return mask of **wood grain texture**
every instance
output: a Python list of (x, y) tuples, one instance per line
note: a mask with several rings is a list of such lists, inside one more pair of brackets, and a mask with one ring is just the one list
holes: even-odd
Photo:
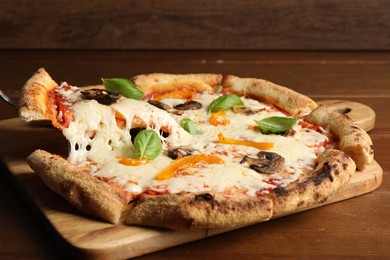
[(376, 116), (374, 110), (366, 105), (361, 103), (342, 100), (324, 100), (316, 102), (327, 106), (340, 113), (348, 116), (354, 121), (363, 129), (368, 132), (374, 128), (375, 124), (375, 118)]
[[(224, 229), (172, 231), (171, 230), (122, 225), (113, 225), (84, 215), (72, 207), (64, 200), (50, 191), (32, 171), (24, 159), (26, 155), (36, 148), (42, 148), (42, 143), (46, 142), (45, 149), (62, 155), (66, 152), (62, 148), (66, 146), (57, 130), (49, 127), (40, 125), (32, 126), (17, 118), (0, 121), (0, 142), (4, 145), (0, 149), (0, 153), (5, 164), (10, 171), (9, 177), (35, 213), (51, 232), (61, 247), (69, 247), (69, 253), (77, 256), (81, 255), (90, 258), (99, 258), (122, 259), (147, 254), (159, 250), (226, 232), (230, 230)], [(373, 162), (365, 171), (356, 172), (348, 184), (325, 203), (315, 205), (309, 208), (318, 207), (368, 193), (378, 188), (382, 182), (383, 171), (377, 162)], [(293, 210), (282, 215), (288, 215), (299, 212)]]
[(390, 50), (390, 6), (386, 0), (348, 0), (344, 1), (328, 0), (279, 0), (275, 1), (253, 0), (236, 1), (232, 0), (197, 0), (181, 1), (175, 0), (151, 1), (122, 0), (113, 2), (100, 0), (91, 1), (39, 0), (33, 2), (26, 0), (18, 1), (0, 0), (0, 23), (1, 35), (0, 48), (21, 49), (148, 49), (208, 49), (229, 50), (233, 49), (256, 50)]

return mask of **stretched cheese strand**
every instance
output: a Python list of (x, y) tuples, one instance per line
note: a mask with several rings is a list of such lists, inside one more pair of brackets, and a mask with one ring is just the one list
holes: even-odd
[[(70, 143), (70, 148), (69, 161), (72, 163), (78, 163), (88, 161), (99, 163), (103, 163), (114, 159), (119, 156), (131, 157), (135, 157), (135, 150), (131, 141), (130, 129), (134, 126), (134, 121), (139, 120), (150, 123), (144, 125), (148, 129), (154, 129), (158, 134), (162, 128), (170, 130), (170, 141), (178, 143), (188, 140), (191, 136), (181, 128), (179, 124), (166, 112), (147, 103), (135, 100), (122, 98), (116, 103), (110, 106), (100, 104), (94, 100), (86, 100), (78, 102), (72, 107), (74, 114), (74, 120), (70, 123), (68, 128), (64, 129), (63, 133)], [(118, 125), (116, 119), (118, 115), (125, 120), (125, 125)], [(92, 137), (85, 134), (93, 132)], [(160, 134), (161, 140), (165, 139)]]

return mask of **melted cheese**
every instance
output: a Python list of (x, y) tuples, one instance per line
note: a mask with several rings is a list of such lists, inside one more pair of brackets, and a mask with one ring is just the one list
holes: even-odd
[[(272, 116), (285, 116), (284, 114), (267, 105), (252, 99), (242, 98), (246, 107), (257, 110), (263, 110), (253, 115), (246, 115), (236, 114), (231, 111), (226, 111), (226, 117), (230, 120), (230, 124), (214, 126), (209, 123), (210, 114), (206, 113), (208, 106), (219, 95), (203, 94), (198, 94), (195, 99), (204, 105), (202, 109), (185, 111), (181, 116), (170, 114), (151, 105), (146, 102), (123, 98), (110, 106), (100, 104), (94, 100), (81, 100), (77, 93), (63, 91), (62, 95), (67, 95), (72, 102), (78, 101), (72, 107), (74, 119), (63, 132), (70, 144), (69, 162), (76, 164), (89, 162), (93, 165), (91, 174), (114, 182), (130, 193), (139, 194), (148, 189), (157, 191), (175, 193), (183, 191), (196, 192), (238, 192), (253, 196), (260, 193), (267, 193), (269, 189), (275, 188), (275, 182), (285, 185), (297, 179), (305, 171), (313, 169), (321, 143), (327, 141), (326, 135), (307, 129), (302, 129), (298, 123), (294, 127), (296, 134), (290, 138), (279, 135), (264, 135), (257, 131), (249, 130), (249, 126), (256, 125), (253, 121)], [(154, 160), (146, 164), (137, 166), (126, 166), (119, 163), (120, 156), (131, 157), (136, 156), (136, 152), (131, 140), (130, 131), (134, 117), (140, 118), (146, 122), (150, 122), (147, 127), (159, 133), (161, 128), (169, 129), (170, 135), (166, 138), (159, 136), (164, 144), (164, 153)], [(220, 131), (228, 138), (248, 140), (258, 142), (274, 142), (274, 147), (271, 151), (279, 154), (285, 158), (285, 171), (284, 176), (260, 174), (240, 162), (244, 155), (256, 157), (259, 150), (253, 147), (228, 145), (219, 143), (217, 136)], [(174, 161), (164, 154), (169, 147), (188, 146), (202, 153), (212, 154), (220, 157), (225, 161), (224, 165), (203, 165), (188, 169), (176, 177), (161, 181), (155, 179), (156, 174)], [(178, 124), (182, 118), (189, 118), (193, 120), (202, 134), (193, 136), (184, 131)], [(118, 127), (115, 117), (117, 112), (124, 116), (126, 123), (125, 127)], [(183, 100), (167, 99), (161, 101), (171, 106), (184, 102)], [(270, 179), (277, 180), (270, 183)]]
[[(70, 149), (69, 161), (72, 163), (81, 163), (87, 161), (102, 163), (113, 160), (119, 156), (133, 157), (136, 156), (134, 147), (131, 141), (130, 131), (132, 122), (135, 116), (142, 119), (147, 122), (152, 122), (153, 130), (159, 133), (162, 126), (167, 127), (171, 132), (170, 139), (174, 141), (180, 141), (190, 139), (191, 135), (184, 131), (179, 125), (168, 113), (153, 106), (147, 103), (130, 99), (122, 98), (116, 103), (110, 106), (100, 104), (94, 100), (83, 100), (74, 104), (72, 108), (74, 113), (74, 120), (70, 123), (68, 128), (64, 129), (63, 133), (70, 143)], [(115, 117), (116, 111), (125, 116), (126, 122), (126, 127), (121, 128), (117, 125)], [(160, 136), (163, 142), (164, 137)], [(152, 128), (148, 124), (147, 128)]]

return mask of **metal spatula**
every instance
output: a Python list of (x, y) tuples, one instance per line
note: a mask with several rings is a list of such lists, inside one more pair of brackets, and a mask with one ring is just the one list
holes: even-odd
[(7, 96), (4, 92), (0, 90), (0, 95), (3, 100), (10, 105), (14, 107), (16, 107), (18, 104), (18, 99), (15, 98), (11, 98)]

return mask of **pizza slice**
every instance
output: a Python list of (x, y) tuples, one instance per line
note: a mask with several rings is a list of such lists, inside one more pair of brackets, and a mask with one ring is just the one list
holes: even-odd
[[(117, 100), (116, 93), (105, 90), (100, 86), (80, 89), (69, 85), (65, 82), (58, 85), (42, 67), (26, 83), (22, 90), (18, 111), (21, 118), (28, 122), (35, 121), (50, 121), (52, 125), (61, 130), (70, 143), (70, 152), (68, 160), (41, 150), (37, 150), (26, 159), (32, 168), (51, 189), (62, 196), (78, 209), (86, 213), (106, 220), (113, 223), (118, 223), (122, 212), (131, 200), (138, 196), (151, 177), (143, 174), (146, 179), (136, 176), (122, 183), (118, 182), (119, 176), (97, 177), (91, 174), (98, 166), (99, 162), (106, 162), (114, 158), (121, 157), (123, 165), (143, 163), (141, 160), (131, 160), (131, 154), (136, 153), (134, 147), (130, 147), (131, 141), (130, 129), (137, 131), (144, 128), (153, 128), (170, 133), (172, 139), (177, 139), (181, 135), (188, 135), (167, 113), (147, 103), (131, 99), (127, 99), (115, 108), (106, 104)], [(199, 91), (214, 91), (214, 86), (220, 82), (221, 75), (198, 74), (187, 77), (186, 86), (182, 85), (180, 90), (176, 89), (177, 93), (184, 93), (184, 90)], [(181, 82), (181, 77), (173, 77), (165, 74), (161, 79), (166, 84), (171, 84), (172, 81)], [(161, 87), (160, 92), (152, 91), (156, 95), (165, 93)], [(108, 101), (101, 101), (108, 96)]]
[[(317, 104), (311, 99), (292, 90), (261, 79), (243, 78), (230, 75), (224, 78), (218, 74), (194, 74), (178, 75), (157, 73), (136, 76), (130, 81), (126, 79), (103, 79), (104, 87), (78, 88), (65, 83), (56, 84), (44, 69), (40, 69), (23, 87), (19, 110), (20, 117), (27, 121), (48, 120), (63, 133), (71, 145), (68, 159), (40, 150), (33, 152), (27, 159), (30, 166), (50, 188), (83, 212), (116, 224), (123, 217), (128, 224), (164, 227), (174, 229), (197, 228), (226, 228), (260, 222), (325, 201), (347, 183), (357, 167), (362, 169), (373, 160), (373, 144), (366, 132), (358, 127), (347, 117)], [(125, 207), (131, 207), (126, 212), (127, 216), (122, 216)]]

